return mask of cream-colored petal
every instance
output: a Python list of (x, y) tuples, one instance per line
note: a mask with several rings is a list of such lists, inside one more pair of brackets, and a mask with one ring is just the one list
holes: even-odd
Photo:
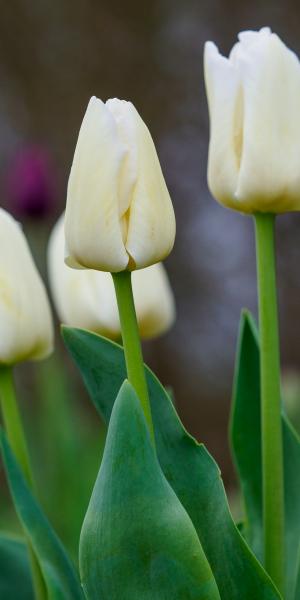
[(69, 180), (65, 222), (66, 244), (69, 254), (66, 260), (71, 266), (78, 264), (84, 267), (88, 268), (114, 272), (124, 270), (128, 263), (128, 256), (122, 240), (122, 234), (119, 217), (118, 192), (118, 181), (127, 150), (119, 138), (115, 121), (110, 111), (100, 99), (92, 98), (89, 104), (80, 130)]
[(64, 213), (54, 227), (50, 237), (48, 248), (48, 273), (51, 291), (57, 313), (61, 322), (70, 326), (84, 328), (114, 339), (120, 338), (120, 326), (113, 282), (110, 273), (91, 270), (75, 270), (65, 265), (64, 260), (64, 249), (65, 245), (64, 230)]
[(14, 364), (21, 361), (31, 359), (41, 359), (50, 354), (53, 348), (53, 333), (52, 318), (49, 304), (44, 285), (35, 266), (26, 240), (20, 225), (4, 210), (0, 208), (0, 322), (1, 326), (0, 345), (0, 364)]
[(156, 337), (167, 331), (171, 326), (175, 319), (175, 302), (166, 271), (160, 262), (145, 269), (134, 271), (132, 275), (132, 279), (133, 291), (140, 334), (144, 339)]
[[(61, 321), (70, 326), (84, 328), (101, 334), (113, 339), (119, 338), (121, 334), (117, 304), (112, 276), (108, 273), (91, 270), (74, 270), (64, 264), (64, 215), (62, 215), (54, 227), (48, 245), (48, 273), (51, 291), (57, 313)], [(133, 290), (140, 336), (144, 338), (154, 338), (169, 329), (175, 318), (175, 305), (173, 296), (166, 272), (162, 264), (157, 264), (148, 268), (136, 271), (132, 274)]]
[[(137, 148), (135, 141), (135, 119), (131, 107), (131, 103), (124, 100), (114, 99), (107, 100), (106, 105), (114, 117), (120, 141), (121, 141), (126, 149), (126, 153), (119, 176), (118, 192), (119, 210), (119, 214), (120, 218), (124, 217), (130, 206), (133, 190), (137, 180), (138, 163)], [(126, 232), (125, 240), (127, 236), (127, 230)]]
[(238, 60), (239, 53), (244, 52), (250, 49), (252, 45), (256, 44), (261, 42), (263, 38), (268, 38), (272, 33), (270, 27), (264, 27), (257, 31), (247, 30), (239, 33), (238, 36), (239, 41), (234, 45), (231, 51), (229, 56), (229, 60), (235, 64)]
[(275, 34), (264, 34), (260, 32), (252, 43), (242, 44), (235, 58), (243, 82), (244, 104), (244, 134), (240, 173), (236, 195), (237, 201), (243, 205), (243, 210), (273, 212), (282, 212), (300, 209), (300, 65), (297, 56), (287, 48)]
[(218, 201), (228, 206), (235, 206), (235, 194), (240, 163), (240, 154), (243, 135), (242, 125), (243, 99), (240, 81), (238, 73), (231, 61), (220, 55), (216, 46), (211, 42), (207, 42), (205, 46), (204, 59), (205, 80), (208, 100), (210, 121), (210, 137), (208, 163), (208, 182), (211, 193)]
[(169, 254), (174, 244), (176, 225), (172, 203), (169, 194), (161, 169), (155, 148), (149, 131), (132, 104), (128, 103), (127, 109), (131, 114), (131, 121), (135, 123), (135, 144), (137, 151), (137, 180), (133, 191), (129, 214), (128, 231), (126, 243), (126, 248), (137, 269), (145, 267), (161, 260)]

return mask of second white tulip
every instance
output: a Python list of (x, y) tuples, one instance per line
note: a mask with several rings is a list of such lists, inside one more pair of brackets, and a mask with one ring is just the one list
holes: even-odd
[[(117, 340), (121, 335), (118, 311), (113, 282), (110, 273), (88, 270), (74, 270), (64, 264), (64, 248), (65, 244), (64, 231), (64, 216), (62, 216), (54, 227), (49, 243), (48, 254), (48, 264), (50, 284), (57, 312), (61, 321), (70, 326), (85, 328)], [(158, 263), (148, 268), (136, 271), (132, 275), (134, 296), (138, 322), (141, 338), (151, 338), (161, 334), (170, 328), (175, 318), (175, 307), (173, 295), (166, 272), (162, 264)]]

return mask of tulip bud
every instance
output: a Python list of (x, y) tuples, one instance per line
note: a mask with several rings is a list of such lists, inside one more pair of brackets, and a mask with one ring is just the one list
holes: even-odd
[(223, 205), (247, 213), (262, 212), (277, 213), (300, 210), (300, 64), (298, 59), (269, 28), (263, 28), (259, 32), (247, 31), (239, 34), (239, 42), (235, 44), (228, 59), (220, 55), (216, 46), (211, 42), (207, 42), (205, 49), (205, 75), (210, 117), (210, 140), (208, 166), (208, 180), (211, 193)]
[[(64, 228), (64, 215), (62, 215), (54, 227), (49, 241), (48, 252), (48, 268), (50, 284), (54, 301), (59, 318), (64, 323), (70, 326), (85, 328), (113, 339), (121, 338), (121, 331), (117, 303), (111, 273), (92, 270), (77, 270), (69, 268), (64, 262), (64, 249), (65, 245)], [(144, 338), (152, 338), (161, 334), (171, 327), (175, 317), (175, 306), (172, 292), (165, 269), (160, 262), (150, 267), (133, 272), (132, 276), (133, 290), (140, 334)]]
[(28, 359), (41, 359), (45, 357), (52, 351), (53, 343), (52, 317), (45, 289), (41, 279), (33, 262), (27, 242), (20, 226), (6, 211), (0, 208), (0, 364), (10, 365)]
[(114, 272), (138, 269), (151, 265), (165, 258), (173, 247), (175, 235), (175, 219), (172, 205), (150, 133), (131, 102), (110, 99), (105, 104), (94, 96), (90, 101), (80, 129), (68, 186), (65, 227), (67, 250), (66, 262), (71, 266)]

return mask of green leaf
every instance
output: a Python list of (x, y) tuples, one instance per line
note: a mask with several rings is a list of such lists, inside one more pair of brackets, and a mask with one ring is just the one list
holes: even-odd
[[(241, 600), (241, 588), (244, 600), (274, 600), (280, 598), (271, 581), (250, 550), (233, 522), (229, 509), (224, 488), (217, 465), (203, 445), (199, 445), (184, 429), (166, 392), (151, 371), (147, 367), (146, 371), (154, 425), (158, 458), (163, 472), (192, 521), (212, 569), (222, 600)], [(126, 375), (123, 350), (120, 346), (95, 334), (80, 329), (63, 328), (63, 335), (66, 345), (81, 373), (92, 400), (100, 414), (108, 423), (115, 398)]]
[(0, 440), (3, 459), (7, 478), (16, 512), (26, 534), (36, 554), (46, 585), (49, 600), (82, 600), (83, 596), (79, 580), (72, 564), (65, 551), (63, 546), (28, 487), (13, 454), (3, 430), (0, 431)]
[(259, 368), (259, 357), (257, 333), (253, 320), (247, 312), (243, 312), (241, 318), (236, 365), (234, 381), (233, 404), (231, 417), (230, 434), (234, 461), (238, 471), (246, 509), (246, 516), (243, 529), (246, 538), (250, 546), (260, 560), (262, 560), (262, 492), (261, 455), (260, 387)]
[[(249, 544), (257, 556), (262, 560), (263, 550), (263, 529), (262, 480), (261, 428), (260, 405), (260, 385), (259, 342), (258, 333), (254, 320), (248, 312), (244, 312), (241, 318), (236, 366), (232, 416), (231, 423), (231, 436), (233, 453), (240, 481), (244, 499), (246, 515), (244, 533)], [(300, 523), (300, 441), (298, 436), (286, 416), (282, 415), (283, 440), (284, 448), (285, 502), (285, 536), (286, 600), (298, 600), (300, 588), (295, 596), (295, 589), (297, 574), (299, 579)]]
[(87, 599), (92, 600), (100, 598), (104, 600), (166, 600), (170, 598), (174, 600), (220, 600), (217, 586), (195, 530), (189, 517), (163, 475), (153, 448), (144, 415), (135, 391), (126, 380), (120, 390), (114, 406), (110, 421), (103, 459), (82, 529), (80, 544), (80, 567), (83, 586)]
[(34, 596), (32, 584), (29, 560), (26, 543), (21, 539), (2, 533), (0, 536), (0, 600), (34, 600)]
[(300, 548), (298, 553), (297, 568), (297, 574), (293, 596), (293, 600), (298, 600), (296, 599), (300, 598)]

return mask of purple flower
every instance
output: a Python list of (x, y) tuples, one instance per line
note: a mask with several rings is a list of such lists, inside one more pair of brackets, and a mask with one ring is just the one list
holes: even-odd
[(47, 150), (42, 147), (29, 145), (22, 148), (14, 155), (8, 168), (7, 181), (7, 193), (9, 205), (9, 209), (17, 216), (23, 217), (25, 216), (38, 219), (43, 217), (52, 212), (55, 202), (56, 183), (54, 174), (54, 170), (51, 158)]

